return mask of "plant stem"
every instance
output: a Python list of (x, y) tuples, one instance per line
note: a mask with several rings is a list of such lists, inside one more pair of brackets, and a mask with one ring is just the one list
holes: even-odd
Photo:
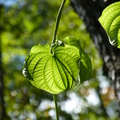
[(57, 32), (60, 20), (62, 11), (65, 3), (66, 1), (67, 0), (63, 0), (60, 7), (57, 15), (55, 28), (54, 31), (53, 39), (51, 45), (55, 43), (56, 39)]
[(59, 120), (58, 110), (57, 103), (57, 99), (55, 94), (53, 94), (54, 101), (55, 105), (56, 115), (56, 120)]
[[(52, 47), (52, 46), (56, 41), (57, 30), (58, 30), (60, 20), (62, 11), (65, 3), (66, 1), (67, 0), (63, 0), (60, 7), (57, 15), (55, 28), (54, 31), (53, 39), (51, 45), (51, 49)], [(56, 120), (59, 120), (58, 110), (57, 103), (57, 99), (55, 94), (53, 94), (54, 103), (55, 103), (56, 116)], [(52, 49), (51, 52), (52, 54)]]

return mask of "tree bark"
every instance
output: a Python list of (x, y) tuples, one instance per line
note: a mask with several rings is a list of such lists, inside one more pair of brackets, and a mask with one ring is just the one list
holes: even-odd
[[(120, 1), (118, 0), (83, 0), (70, 0), (71, 4), (75, 11), (80, 17), (82, 19), (86, 26), (87, 31), (89, 32), (97, 49), (99, 52), (103, 61), (103, 74), (108, 77), (113, 81), (115, 94), (117, 100), (120, 107), (120, 49), (119, 49), (115, 47), (110, 44), (107, 36), (106, 33), (98, 21), (98, 19), (100, 16), (104, 8), (108, 6), (108, 5), (114, 3), (112, 2)], [(119, 117), (120, 119), (120, 109), (118, 109)]]

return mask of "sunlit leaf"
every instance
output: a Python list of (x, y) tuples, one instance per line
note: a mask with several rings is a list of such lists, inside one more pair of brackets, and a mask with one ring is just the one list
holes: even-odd
[(119, 48), (120, 48), (120, 2), (116, 2), (110, 5), (106, 8), (104, 9), (100, 18), (99, 19), (100, 22), (103, 27), (108, 35), (109, 39), (111, 44)]
[(78, 68), (77, 63), (78, 63), (80, 58), (79, 53), (79, 49), (75, 48), (77, 47), (66, 45), (54, 45), (52, 51), (52, 55), (50, 52), (50, 46), (48, 45), (40, 45), (40, 44), (31, 48), (31, 50), (25, 61), (25, 63), (23, 73), (26, 77), (30, 79), (30, 81), (34, 86), (38, 88), (46, 91), (53, 94), (57, 94), (65, 90), (68, 90), (72, 88), (77, 78), (78, 74)]

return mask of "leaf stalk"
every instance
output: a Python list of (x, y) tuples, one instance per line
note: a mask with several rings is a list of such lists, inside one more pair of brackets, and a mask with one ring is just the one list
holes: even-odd
[[(56, 41), (57, 30), (58, 30), (60, 20), (62, 11), (65, 3), (66, 1), (67, 0), (63, 0), (60, 7), (56, 18), (56, 23), (55, 21), (56, 24), (54, 30), (53, 39), (52, 40), (51, 47), (52, 49), (52, 44), (53, 46)], [(52, 51), (51, 50), (51, 52), (52, 52)]]
[(57, 99), (55, 94), (53, 94), (54, 103), (55, 103), (56, 116), (56, 120), (59, 120), (58, 110), (57, 103)]

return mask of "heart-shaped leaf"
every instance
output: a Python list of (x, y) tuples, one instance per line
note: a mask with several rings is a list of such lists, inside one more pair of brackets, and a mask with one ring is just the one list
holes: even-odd
[(74, 46), (78, 48), (79, 50), (80, 58), (81, 58), (78, 65), (79, 69), (79, 73), (80, 83), (84, 82), (85, 80), (89, 79), (90, 76), (92, 72), (92, 66), (91, 61), (89, 57), (83, 50), (80, 44), (80, 43), (79, 39), (77, 39), (73, 37), (66, 37), (64, 40), (66, 44)]
[(109, 38), (110, 43), (115, 46), (119, 48), (120, 48), (120, 2), (116, 2), (110, 5), (106, 8), (104, 9), (100, 18), (99, 19), (100, 22), (102, 26), (105, 30)]
[(77, 64), (79, 61), (80, 60), (79, 49), (73, 46), (65, 45), (54, 45), (52, 51), (52, 55), (50, 52), (50, 46), (48, 45), (36, 45), (38, 46), (33, 46), (29, 54), (26, 58), (23, 71), (24, 76), (25, 76), (30, 79), (30, 81), (33, 85), (34, 86), (38, 88), (46, 91), (53, 94), (57, 94), (65, 90), (68, 90), (72, 88), (73, 87), (78, 75), (78, 71), (79, 72)]

